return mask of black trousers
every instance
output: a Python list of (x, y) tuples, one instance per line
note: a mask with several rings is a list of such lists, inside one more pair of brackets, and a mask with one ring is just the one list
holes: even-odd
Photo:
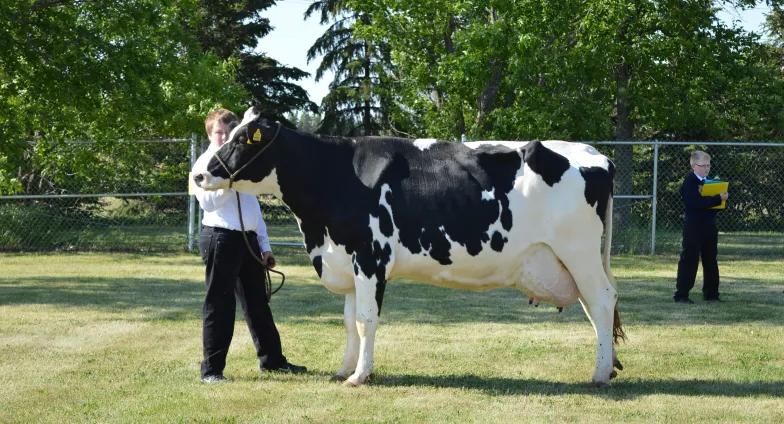
[(717, 261), (717, 249), (718, 233), (715, 225), (691, 225), (687, 223), (684, 227), (683, 234), (682, 249), (678, 266), (676, 286), (676, 291), (674, 295), (674, 300), (688, 298), (689, 292), (694, 286), (699, 260), (702, 259), (703, 277), (703, 285), (702, 290), (704, 299), (719, 299), (719, 271)]
[[(265, 291), (265, 274), (261, 265), (251, 257), (243, 240), (243, 232), (214, 227), (203, 226), (200, 240), (200, 251), (206, 267), (205, 279), (206, 283), (206, 294), (203, 307), (203, 349), (204, 357), (201, 366), (201, 376), (222, 374), (226, 361), (228, 350), (234, 331), (236, 300), (241, 304), (248, 327), (260, 361), (260, 367), (275, 368), (286, 362), (282, 353), (280, 337), (274, 322)], [(247, 236), (255, 255), (259, 255), (259, 248), (256, 234), (248, 231)]]

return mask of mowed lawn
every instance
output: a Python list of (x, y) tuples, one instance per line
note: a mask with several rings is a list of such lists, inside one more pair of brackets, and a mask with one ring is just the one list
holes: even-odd
[(671, 299), (677, 257), (671, 256), (614, 257), (613, 265), (621, 298), (620, 308), (629, 340), (617, 348), (625, 368), (608, 388), (594, 388), (589, 383), (594, 363), (595, 337), (580, 305), (569, 306), (560, 315), (552, 305), (529, 306), (525, 297), (512, 289), (477, 293), (438, 288), (411, 282), (395, 282), (388, 285), (376, 344), (375, 381), (366, 387), (348, 388), (328, 380), (340, 364), (345, 341), (342, 319), (342, 299), (320, 286), (300, 249), (278, 248), (278, 263), (288, 277), (285, 287), (271, 301), (287, 356), (292, 362), (309, 366), (311, 373), (299, 376), (260, 374), (249, 334), (239, 315), (225, 373), (231, 382), (220, 385), (200, 384), (202, 269), (198, 256), (186, 254), (0, 254), (0, 422), (18, 423), (125, 422), (252, 422), (267, 423), (400, 422), (404, 423), (511, 422), (734, 422), (767, 423), (784, 422), (784, 260), (781, 256), (754, 260), (720, 256), (724, 303), (710, 304), (701, 301), (698, 282), (694, 293), (695, 305), (674, 304)]

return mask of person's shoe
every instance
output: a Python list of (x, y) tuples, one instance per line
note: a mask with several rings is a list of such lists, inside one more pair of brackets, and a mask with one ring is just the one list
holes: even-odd
[(262, 371), (273, 372), (286, 373), (297, 374), (306, 373), (308, 369), (304, 366), (301, 366), (292, 364), (287, 361), (279, 366), (274, 368), (270, 368), (262, 367)]
[(675, 299), (673, 300), (677, 303), (690, 304), (694, 304), (694, 303), (691, 299), (687, 298), (678, 298), (680, 299)]
[(221, 374), (218, 374), (214, 375), (209, 375), (202, 377), (201, 381), (206, 384), (217, 384), (222, 383), (227, 381), (225, 377)]

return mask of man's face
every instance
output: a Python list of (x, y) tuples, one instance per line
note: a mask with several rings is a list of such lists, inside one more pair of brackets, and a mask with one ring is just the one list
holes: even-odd
[(223, 145), (227, 141), (229, 133), (227, 126), (219, 122), (213, 124), (211, 132), (208, 135), (209, 140), (214, 147), (219, 147)]
[(696, 161), (696, 163), (691, 165), (691, 166), (695, 173), (702, 178), (706, 178), (711, 168), (711, 164), (710, 159), (701, 159)]

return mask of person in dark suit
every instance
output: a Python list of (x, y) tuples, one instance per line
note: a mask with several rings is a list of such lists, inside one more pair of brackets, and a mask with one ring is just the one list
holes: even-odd
[(692, 169), (685, 177), (680, 190), (685, 210), (683, 230), (682, 249), (678, 266), (676, 288), (673, 298), (675, 302), (690, 304), (694, 303), (689, 297), (689, 291), (694, 287), (699, 260), (702, 259), (703, 275), (703, 298), (707, 301), (719, 301), (719, 273), (717, 261), (717, 248), (718, 234), (715, 217), (718, 210), (710, 208), (718, 205), (729, 197), (727, 192), (713, 196), (701, 197), (700, 189), (706, 179), (711, 167), (711, 157), (704, 151), (694, 151), (690, 157), (690, 165)]

